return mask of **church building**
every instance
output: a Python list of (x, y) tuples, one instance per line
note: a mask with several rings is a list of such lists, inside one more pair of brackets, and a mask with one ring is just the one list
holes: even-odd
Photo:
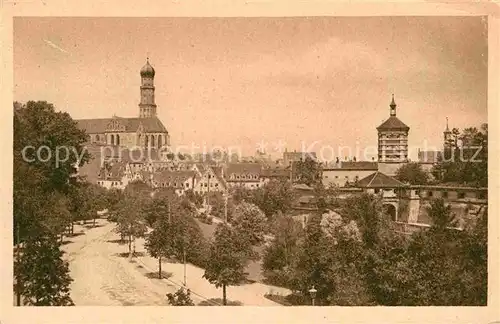
[(154, 148), (159, 149), (170, 145), (170, 140), (168, 132), (166, 128), (157, 116), (157, 106), (155, 103), (155, 88), (154, 83), (155, 71), (147, 58), (147, 61), (140, 71), (141, 81), (139, 111), (138, 117), (125, 118), (116, 116), (110, 118), (98, 119), (83, 119), (77, 120), (79, 128), (86, 131), (89, 136), (89, 143), (99, 145), (108, 145), (127, 148)]
[(409, 127), (396, 117), (396, 105), (393, 94), (390, 106), (390, 117), (377, 128), (378, 134), (378, 170), (383, 173), (390, 176), (394, 176), (396, 171), (404, 164), (408, 162), (408, 141)]

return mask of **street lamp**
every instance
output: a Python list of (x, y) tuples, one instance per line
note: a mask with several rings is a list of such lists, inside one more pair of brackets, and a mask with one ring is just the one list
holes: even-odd
[(315, 306), (315, 299), (317, 291), (314, 287), (314, 284), (311, 289), (310, 288), (309, 292), (311, 296), (312, 302), (312, 306)]

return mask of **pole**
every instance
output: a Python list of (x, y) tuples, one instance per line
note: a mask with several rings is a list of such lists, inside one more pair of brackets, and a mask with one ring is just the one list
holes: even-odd
[(187, 283), (186, 270), (186, 255), (185, 246), (183, 246), (183, 255), (184, 271), (184, 286), (185, 288)]
[(227, 211), (228, 197), (226, 193), (225, 196), (225, 210), (224, 223), (227, 224), (227, 217), (228, 209)]

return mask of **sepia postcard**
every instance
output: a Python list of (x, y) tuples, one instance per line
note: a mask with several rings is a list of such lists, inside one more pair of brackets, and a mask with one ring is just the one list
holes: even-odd
[(92, 1), (83, 3), (35, 0), (2, 1), (2, 56), (3, 149), (10, 154), (2, 163), (3, 224), (1, 323), (277, 323), (500, 323), (498, 291), (498, 156), (499, 6), (491, 2), (445, 2), (213, 1)]

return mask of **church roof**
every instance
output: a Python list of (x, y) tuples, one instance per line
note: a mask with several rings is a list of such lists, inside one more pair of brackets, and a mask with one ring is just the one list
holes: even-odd
[(112, 117), (114, 118), (90, 119), (82, 119), (76, 120), (79, 128), (85, 131), (90, 134), (95, 133), (105, 133), (109, 125), (112, 121), (116, 121), (120, 124), (124, 126), (126, 132), (136, 132), (141, 124), (142, 124), (144, 132), (167, 132), (167, 130), (161, 121), (157, 117), (143, 118), (137, 118), (139, 117), (132, 118)]
[(391, 116), (376, 129), (379, 130), (403, 130), (408, 131), (409, 129), (410, 128), (395, 116)]
[(397, 180), (378, 171), (358, 181), (357, 184), (358, 187), (373, 188), (391, 188), (405, 186), (405, 184)]

